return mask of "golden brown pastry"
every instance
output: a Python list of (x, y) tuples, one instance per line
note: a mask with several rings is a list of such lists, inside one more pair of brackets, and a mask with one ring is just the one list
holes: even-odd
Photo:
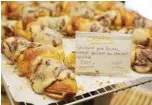
[(60, 7), (60, 3), (58, 2), (54, 2), (54, 3), (47, 1), (49, 2), (39, 2), (33, 1), (27, 2), (29, 1), (25, 2), (18, 2), (12, 1), (14, 2), (8, 1), (10, 2), (3, 2), (2, 5), (2, 15), (4, 15), (8, 17), (10, 19), (23, 19), (29, 17), (35, 17), (48, 16), (50, 15), (55, 16), (59, 16), (60, 12), (61, 12)]
[(146, 73), (152, 71), (152, 49), (149, 49), (143, 46), (139, 45), (133, 50), (132, 55), (132, 68), (137, 72), (142, 73)]
[(120, 8), (115, 8), (115, 9), (117, 12), (117, 16), (115, 20), (114, 21), (114, 25), (118, 26), (121, 27), (119, 26), (124, 26), (128, 28), (132, 28), (135, 27), (135, 21), (137, 17), (138, 16), (135, 12), (126, 10), (124, 7), (118, 7)]
[[(18, 61), (17, 61), (18, 63), (17, 64), (19, 68), (21, 75), (26, 76), (28, 77), (30, 74), (29, 70), (30, 70), (29, 68), (32, 62), (33, 62), (33, 58), (34, 59), (38, 56), (47, 57), (51, 57), (55, 59), (55, 57), (58, 61), (59, 60), (59, 56), (56, 54), (52, 54), (55, 53), (55, 49), (51, 47), (47, 46), (41, 46), (43, 47), (29, 48), (29, 49), (24, 51), (24, 53), (20, 55)], [(45, 53), (45, 54), (42, 53), (46, 52)]]
[(47, 17), (41, 17), (36, 20), (37, 25), (38, 24), (43, 25), (49, 28), (56, 30), (66, 36), (68, 36), (68, 34), (73, 34), (72, 26), (71, 19), (70, 17), (65, 15), (66, 16), (55, 17), (51, 17), (45, 16)]
[(24, 4), (22, 3), (17, 2), (9, 1), (11, 2), (6, 2), (6, 7), (8, 8), (5, 8), (6, 13), (4, 14), (7, 15), (8, 18), (11, 19), (17, 19), (21, 18), (22, 8), (23, 10)]
[[(23, 62), (29, 62), (28, 66), (24, 65), (25, 63), (20, 64), (20, 62), (17, 63), (21, 65), (22, 67), (22, 65), (26, 66), (23, 68), (27, 67), (28, 69), (23, 72), (25, 72), (26, 71), (30, 80), (31, 81), (33, 90), (37, 93), (42, 93), (47, 95), (53, 98), (61, 100), (62, 99), (64, 99), (70, 96), (71, 97), (75, 95), (77, 90), (77, 88), (74, 74), (69, 70), (62, 64), (61, 63), (59, 59), (60, 56), (54, 52), (49, 52), (51, 51), (47, 52), (45, 47), (44, 50), (45, 48), (44, 52), (40, 50), (44, 48), (37, 48), (35, 49), (39, 49), (36, 53), (33, 51), (32, 50), (32, 54), (37, 54), (32, 57), (27, 54), (29, 51), (29, 49), (26, 53), (26, 56), (30, 57), (30, 60), (27, 60), (27, 57), (24, 57), (22, 61)], [(24, 69), (19, 69), (22, 70)]]
[(105, 26), (102, 25), (101, 22), (93, 20), (94, 21), (89, 21), (91, 20), (87, 19), (80, 17), (73, 17), (72, 20), (72, 26), (74, 31), (79, 31), (94, 32), (110, 32), (109, 27)]
[(150, 42), (150, 34), (149, 30), (142, 28), (136, 28), (135, 30), (134, 28), (133, 35), (133, 43), (137, 44), (138, 46), (138, 44), (141, 45), (148, 46), (148, 45)]
[(47, 94), (46, 95), (59, 100), (67, 99), (72, 97), (76, 94), (77, 88), (77, 86), (75, 80), (67, 79), (66, 79), (62, 81), (58, 81), (53, 84), (51, 84), (53, 85), (45, 89), (45, 93), (43, 94)]
[(111, 11), (107, 11), (104, 13), (95, 17), (96, 20), (100, 21), (100, 22), (103, 26), (108, 27), (112, 26), (112, 23), (116, 17), (118, 12), (115, 10), (109, 10)]
[(121, 16), (121, 14), (117, 9), (117, 16), (116, 16), (114, 21), (114, 25), (118, 28), (122, 27), (123, 23), (123, 20)]
[(62, 45), (58, 45), (60, 46), (55, 47), (57, 52), (59, 55), (60, 60), (62, 63), (65, 57), (65, 55), (64, 50)]
[(96, 7), (100, 10), (105, 11), (111, 10), (109, 9), (113, 8), (114, 4), (115, 6), (115, 1), (102, 1), (98, 3), (98, 7)]
[(39, 42), (40, 43), (45, 44), (56, 47), (57, 46), (61, 44), (62, 43), (62, 39), (63, 35), (59, 32), (55, 30), (42, 25), (31, 25), (30, 28), (30, 32), (32, 36), (32, 40), (35, 42)]
[(27, 28), (25, 22), (24, 24), (22, 20), (21, 20), (17, 21), (17, 22), (14, 28), (14, 36), (19, 36), (24, 38), (30, 41), (32, 41), (32, 36), (31, 32), (30, 32), (26, 30)]
[[(35, 18), (27, 18), (27, 19), (15, 21), (7, 21), (9, 20), (4, 21), (2, 27), (3, 31), (2, 35), (3, 34), (2, 38), (4, 39), (6, 37), (15, 36), (19, 36), (24, 38), (30, 41), (39, 42), (39, 43), (48, 44), (56, 47), (57, 46), (61, 44), (62, 43), (62, 39), (63, 35), (55, 29), (54, 28), (50, 28), (44, 24), (39, 24), (37, 23)], [(50, 24), (52, 24), (51, 22)], [(62, 28), (64, 28), (63, 26)]]
[(36, 43), (30, 42), (27, 40), (21, 37), (11, 37), (4, 39), (4, 41), (2, 43), (2, 53), (12, 61), (17, 61), (19, 56), (21, 55), (19, 54), (22, 54), (26, 49), (34, 47), (41, 46), (41, 44), (40, 43)]
[(64, 61), (63, 61), (66, 67), (70, 69), (75, 70), (75, 62), (76, 64), (75, 60), (76, 60), (75, 56), (75, 52), (71, 52), (71, 53), (66, 56), (65, 55)]
[(71, 97), (75, 95), (77, 91), (77, 86), (74, 73), (70, 70), (69, 70), (64, 66), (62, 62), (63, 58), (59, 55), (63, 53), (62, 52), (61, 50), (58, 54), (57, 50), (61, 49), (59, 48), (55, 48), (50, 46), (42, 45), (38, 43), (29, 42), (29, 41), (23, 38), (19, 37), (11, 37), (6, 39), (5, 39), (3, 43), (2, 44), (3, 50), (2, 50), (4, 55), (5, 54), (11, 61), (16, 62), (19, 69), (20, 75), (20, 76), (24, 76), (28, 78), (30, 80), (33, 91), (39, 94), (45, 94), (53, 98), (60, 100), (64, 99), (68, 97)]
[(125, 14), (124, 23), (126, 27), (130, 28), (134, 27), (134, 22), (135, 20), (137, 15), (135, 14), (137, 13), (130, 11), (132, 12), (128, 11), (125, 11)]
[(78, 31), (76, 30), (80, 31), (84, 31), (87, 30), (88, 24), (90, 22), (89, 19), (85, 19), (81, 17), (77, 16), (78, 17), (73, 17), (72, 20), (72, 26), (74, 31)]

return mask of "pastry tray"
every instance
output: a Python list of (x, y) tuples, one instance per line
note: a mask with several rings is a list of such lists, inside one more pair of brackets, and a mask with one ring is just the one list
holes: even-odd
[[(48, 104), (51, 105), (62, 105), (66, 104), (71, 105), (79, 103), (93, 99), (97, 97), (101, 96), (115, 92), (123, 90), (129, 88), (136, 87), (136, 86), (150, 82), (152, 82), (152, 77), (141, 77), (143, 78), (139, 78), (134, 80), (123, 82), (118, 83), (116, 84), (112, 84), (105, 87), (100, 88), (94, 91), (91, 91), (81, 95), (75, 96), (77, 97), (69, 98), (71, 99), (61, 101), (54, 103)], [(3, 76), (2, 75), (2, 80), (4, 84), (4, 86), (6, 90), (6, 92), (10, 101), (11, 105), (15, 105), (15, 102), (12, 97), (6, 84), (4, 78), (3, 80)], [(29, 103), (23, 102), (19, 102), (20, 105), (34, 105)]]

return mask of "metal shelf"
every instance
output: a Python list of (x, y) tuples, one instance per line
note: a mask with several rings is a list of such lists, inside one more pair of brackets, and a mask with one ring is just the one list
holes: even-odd
[[(87, 93), (71, 98), (67, 100), (60, 101), (56, 103), (52, 103), (48, 105), (62, 105), (66, 104), (71, 105), (83, 102), (89, 100), (93, 99), (97, 97), (101, 96), (115, 92), (120, 91), (125, 89), (134, 87), (145, 83), (152, 82), (152, 77), (143, 77), (135, 80), (124, 82), (123, 82), (116, 84), (109, 85), (103, 88), (100, 88), (94, 91), (91, 91)], [(5, 88), (8, 96), (11, 103), (11, 105), (15, 105), (15, 103), (12, 97), (6, 84), (3, 78), (2, 79), (2, 80), (4, 83)], [(20, 102), (20, 105), (33, 105), (33, 104), (22, 102)]]

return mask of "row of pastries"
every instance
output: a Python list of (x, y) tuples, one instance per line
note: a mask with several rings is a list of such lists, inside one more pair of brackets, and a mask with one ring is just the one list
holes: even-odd
[(62, 99), (74, 96), (77, 91), (77, 87), (75, 78), (74, 74), (75, 64), (75, 52), (71, 52), (70, 54), (65, 56), (62, 46), (62, 38), (75, 38), (75, 32), (78, 31), (97, 32), (110, 33), (133, 34), (133, 39), (132, 44), (133, 44), (131, 61), (132, 67), (134, 70), (140, 73), (147, 73), (152, 71), (152, 20), (147, 19), (141, 16), (133, 11), (127, 10), (122, 2), (109, 1), (93, 2), (72, 2), (68, 1), (58, 2), (31, 2), (33, 1), (26, 2), (22, 2), (2, 1), (2, 23), (1, 27), (2, 33), (2, 53), (14, 63), (18, 66), (20, 72), (20, 76), (24, 76), (30, 80), (32, 88), (35, 92), (41, 94), (45, 94), (53, 98), (58, 99)]
[(64, 58), (62, 49), (61, 52), (57, 52), (58, 48), (60, 51), (60, 47), (56, 48), (53, 47), (48, 45), (44, 45), (40, 43), (35, 42), (31, 42), (21, 37), (10, 37), (6, 39), (5, 39), (2, 44), (2, 53), (15, 64), (17, 64), (17, 65), (19, 72), (19, 76), (24, 77), (25, 77), (30, 80), (31, 88), (32, 86), (33, 91), (39, 94), (44, 94), (53, 98), (60, 100), (62, 100), (75, 95), (77, 91), (77, 86), (75, 78), (75, 74), (65, 66), (62, 62)]

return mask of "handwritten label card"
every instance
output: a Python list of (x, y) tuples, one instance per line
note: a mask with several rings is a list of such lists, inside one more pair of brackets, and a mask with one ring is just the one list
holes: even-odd
[(131, 37), (133, 36), (126, 34), (116, 34), (106, 33), (88, 32), (77, 32), (76, 39), (76, 73), (81, 74), (116, 74), (125, 73), (129, 71), (130, 69), (130, 64), (131, 48)]

